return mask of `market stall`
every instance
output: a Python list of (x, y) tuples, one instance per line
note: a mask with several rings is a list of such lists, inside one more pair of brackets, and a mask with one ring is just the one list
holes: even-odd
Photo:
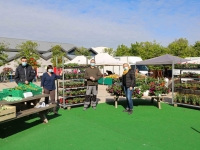
[[(108, 54), (106, 53), (100, 53), (95, 56), (95, 61), (97, 66), (103, 66), (103, 74), (104, 72), (104, 66), (122, 66), (123, 64), (123, 62), (122, 62), (118, 60), (117, 60)], [(113, 83), (113, 79), (117, 79), (118, 77), (118, 75), (114, 74), (106, 77), (101, 78), (98, 82), (100, 84), (112, 85)]]
[(150, 59), (149, 59), (142, 61), (136, 62), (136, 65), (172, 65), (172, 105), (174, 102), (174, 65), (178, 63), (186, 62), (189, 60), (181, 58), (176, 56), (172, 56), (172, 55), (167, 54), (165, 55), (164, 55)]

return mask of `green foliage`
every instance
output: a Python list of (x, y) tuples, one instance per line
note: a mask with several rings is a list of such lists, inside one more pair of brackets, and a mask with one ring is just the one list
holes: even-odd
[(5, 52), (8, 48), (6, 44), (2, 42), (1, 44), (0, 42), (0, 66), (4, 65), (5, 64), (6, 64), (8, 56)]
[(192, 57), (196, 56), (196, 52), (193, 48), (193, 47), (189, 45), (189, 43), (187, 39), (180, 38), (180, 39), (174, 41), (168, 45), (169, 50), (170, 48), (170, 53), (174, 55), (174, 56), (178, 56), (183, 58), (188, 57)]
[(54, 47), (53, 45), (51, 52), (52, 50), (52, 57), (51, 62), (52, 62), (54, 67), (56, 67), (56, 57), (57, 59), (57, 67), (61, 67), (62, 65), (62, 57), (66, 57), (66, 53), (63, 51), (61, 46), (59, 45), (55, 45)]
[(195, 42), (195, 43), (192, 47), (196, 53), (196, 56), (199, 57), (200, 55), (200, 41), (199, 41)]
[(199, 57), (200, 55), (200, 41), (197, 41), (193, 46), (189, 45), (189, 43), (187, 39), (181, 38), (179, 39), (177, 39), (172, 42), (166, 47), (165, 47), (161, 45), (155, 41), (151, 42), (145, 41), (147, 42), (141, 42), (131, 43), (131, 45), (132, 46), (128, 47), (124, 45), (123, 44), (118, 46), (115, 53), (116, 53), (116, 56), (140, 56), (143, 60), (152, 58), (167, 54), (172, 54), (170, 55), (178, 56), (183, 58), (188, 57)]
[(79, 49), (78, 47), (75, 51), (75, 55), (80, 56), (80, 55), (87, 56), (88, 59), (90, 59), (91, 54), (88, 50), (87, 48), (81, 47)]
[(105, 53), (107, 53), (112, 56), (115, 56), (115, 50), (114, 52), (113, 48), (106, 48), (102, 51)]
[(131, 56), (130, 49), (126, 46), (122, 44), (123, 45), (119, 45), (116, 50), (115, 55), (118, 56)]
[(116, 56), (140, 56), (143, 60), (148, 59), (162, 55), (163, 55), (169, 52), (168, 48), (166, 48), (162, 46), (155, 41), (153, 42), (143, 42), (137, 43), (139, 42), (133, 43), (135, 44), (132, 43), (130, 48), (124, 45), (119, 45), (116, 51)]
[(30, 60), (30, 58), (34, 58), (35, 61), (36, 59), (36, 61), (40, 59), (40, 56), (38, 52), (37, 53), (38, 45), (36, 42), (29, 41), (25, 41), (27, 42), (22, 42), (21, 45), (17, 45), (17, 48), (21, 49), (20, 50), (17, 55), (17, 56), (22, 57), (24, 56), (28, 59), (26, 60)]

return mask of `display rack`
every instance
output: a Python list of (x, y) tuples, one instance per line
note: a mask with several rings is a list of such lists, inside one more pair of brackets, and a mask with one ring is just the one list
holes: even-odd
[[(61, 82), (59, 82), (59, 87), (58, 85), (59, 92), (58, 92), (60, 104), (59, 103), (60, 107), (61, 107), (65, 109), (66, 107), (69, 111), (73, 106), (83, 105), (84, 104), (85, 96), (86, 89), (84, 76), (82, 72), (82, 74), (81, 76), (78, 72), (77, 75), (73, 75), (69, 73), (63, 73), (63, 78)], [(87, 67), (85, 66), (67, 67), (66, 66), (62, 68), (65, 72), (66, 69), (74, 69), (78, 70), (83, 67)], [(67, 77), (68, 75), (68, 79)]]
[[(177, 69), (180, 70), (180, 76), (178, 76), (178, 79), (180, 79), (180, 83), (175, 84), (175, 92), (177, 92), (177, 93), (174, 100), (174, 105), (175, 107), (179, 105), (183, 106), (196, 108), (200, 108), (200, 77), (197, 73), (193, 73), (196, 71), (200, 71), (200, 67), (199, 69), (193, 68), (187, 68), (183, 69)], [(184, 70), (184, 74), (182, 73)]]

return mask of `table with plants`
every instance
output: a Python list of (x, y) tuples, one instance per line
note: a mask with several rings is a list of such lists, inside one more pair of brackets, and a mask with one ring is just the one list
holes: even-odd
[(68, 64), (66, 65), (65, 65), (64, 69), (69, 69), (72, 71), (68, 71), (63, 74), (63, 79), (60, 83), (59, 81), (59, 91), (58, 89), (59, 101), (60, 105), (62, 108), (66, 108), (69, 110), (70, 110), (72, 106), (82, 105), (84, 104), (86, 89), (84, 75), (84, 69), (89, 66), (85, 65), (72, 64)]
[(199, 70), (200, 70), (200, 64), (191, 63), (187, 63), (185, 64), (179, 64), (175, 65), (175, 69), (179, 69), (181, 73), (180, 74), (177, 78), (180, 82), (175, 83), (174, 88), (176, 93), (174, 99), (174, 106), (182, 105), (183, 106), (191, 107), (200, 108), (200, 74), (199, 74), (194, 71)]
[[(136, 86), (133, 93), (132, 98), (136, 98), (139, 99), (143, 97), (144, 93), (144, 92), (148, 91), (150, 97), (151, 95), (152, 99), (151, 101), (153, 102), (153, 100), (157, 100), (158, 104), (158, 108), (160, 109), (161, 108), (160, 103), (160, 96), (161, 98), (163, 94), (168, 94), (170, 91), (171, 90), (167, 87), (166, 87), (164, 78), (159, 79), (159, 80), (154, 78), (145, 76), (138, 74), (136, 76)], [(119, 81), (112, 85), (107, 88), (107, 92), (114, 96), (115, 104), (116, 109), (119, 98), (125, 96), (124, 93), (123, 89), (119, 80), (117, 80)]]
[[(47, 97), (50, 95), (46, 94), (42, 94), (42, 88), (34, 84), (30, 83), (29, 85), (21, 84), (13, 88), (10, 88), (4, 89), (1, 91), (0, 92), (0, 123), (2, 123), (6, 121), (10, 121), (11, 120), (16, 119), (32, 114), (47, 110), (52, 108), (55, 107), (55, 104), (50, 104), (48, 107), (38, 108), (33, 107), (39, 102), (41, 98)], [(30, 92), (34, 95), (33, 96), (27, 97), (25, 99), (24, 94), (28, 92)], [(26, 103), (32, 103), (35, 105), (29, 105)]]

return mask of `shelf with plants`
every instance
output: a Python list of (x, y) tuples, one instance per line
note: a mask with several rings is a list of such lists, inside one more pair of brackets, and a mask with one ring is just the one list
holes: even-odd
[[(200, 80), (200, 74), (194, 72), (190, 72), (193, 71), (197, 71), (195, 70), (200, 69), (200, 64), (178, 64), (177, 63), (176, 68), (181, 70), (180, 75), (177, 77), (180, 79), (180, 83), (175, 83), (174, 85), (174, 89), (176, 93), (174, 99), (174, 106), (180, 105), (192, 107), (198, 107), (200, 108), (200, 87), (200, 83), (199, 78)], [(184, 70), (190, 70), (191, 71), (184, 72), (182, 74), (182, 70), (186, 69)], [(181, 82), (185, 79), (188, 79), (184, 82)]]
[[(169, 88), (165, 86), (165, 82), (164, 79), (158, 79), (160, 80), (151, 77), (147, 77), (139, 75), (136, 75), (136, 86), (133, 93), (132, 97), (138, 98), (142, 98), (144, 92), (149, 91), (149, 96), (158, 96), (160, 94), (167, 94), (171, 91), (170, 90)], [(114, 96), (118, 97), (120, 96), (124, 96), (124, 92), (122, 87), (118, 82), (117, 84), (113, 84), (113, 85), (108, 87), (107, 90), (107, 92)]]
[(71, 69), (71, 71), (66, 71), (64, 75), (63, 73), (63, 78), (62, 82), (59, 82), (58, 85), (59, 88), (58, 93), (60, 105), (61, 107), (71, 109), (71, 106), (80, 105), (82, 105), (85, 98), (85, 94), (86, 90), (85, 82), (83, 70), (80, 73), (80, 68), (83, 69), (87, 67), (88, 66), (84, 66), (76, 64), (68, 64), (64, 66), (63, 69)]

